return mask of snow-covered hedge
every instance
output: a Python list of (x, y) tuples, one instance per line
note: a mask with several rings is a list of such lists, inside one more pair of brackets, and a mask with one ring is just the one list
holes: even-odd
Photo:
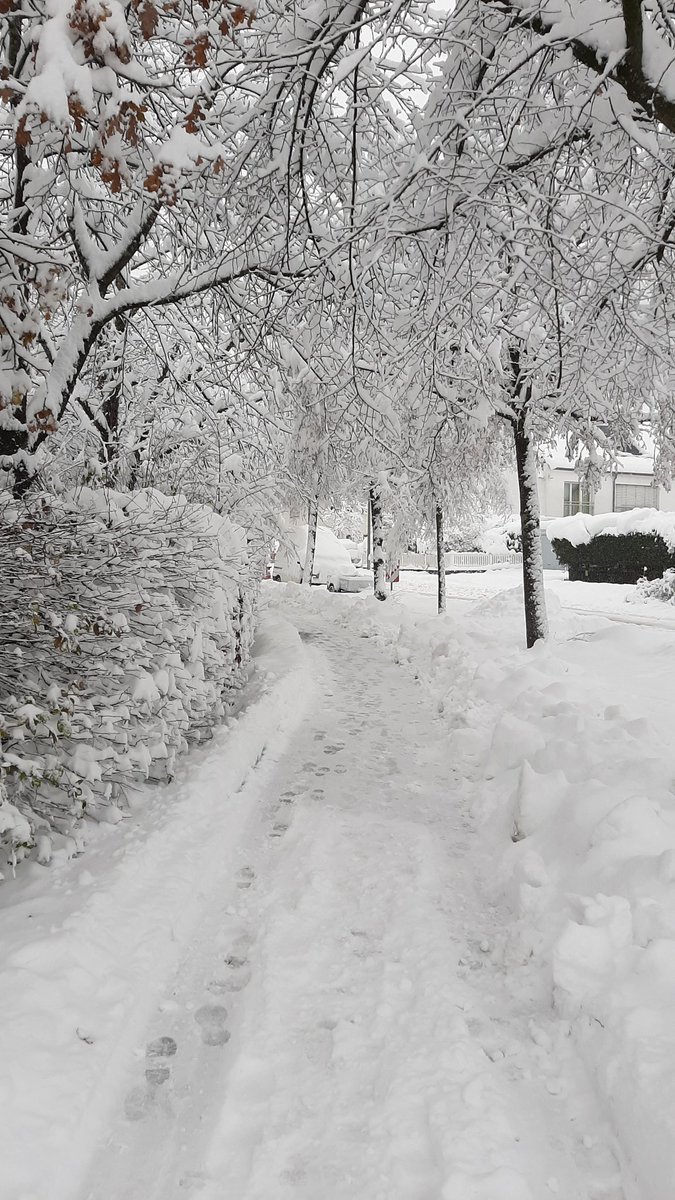
[(643, 508), (621, 513), (611, 513), (594, 516), (580, 513), (570, 517), (550, 521), (547, 526), (547, 533), (557, 557), (568, 568), (571, 579), (595, 582), (634, 583), (640, 578), (653, 579), (662, 575), (667, 568), (675, 565), (675, 513), (663, 513), (655, 509)]
[(21, 502), (0, 495), (0, 549), (2, 640), (0, 647), (0, 844), (12, 862), (36, 845), (39, 858), (48, 859), (53, 834), (71, 835), (82, 813), (114, 821), (124, 806), (127, 788), (144, 780), (170, 778), (177, 755), (223, 718), (233, 692), (246, 676), (256, 584), (249, 565), (243, 532), (208, 508), (149, 489), (134, 494), (84, 489), (61, 496), (33, 494)]

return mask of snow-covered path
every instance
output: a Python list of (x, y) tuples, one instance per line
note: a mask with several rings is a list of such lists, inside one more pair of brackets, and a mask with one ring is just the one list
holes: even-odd
[[(489, 873), (465, 809), (464, 772), (455, 770), (452, 745), (428, 698), (405, 668), (395, 666), (374, 642), (307, 614), (299, 620), (316, 687), (311, 710), (278, 762), (265, 770), (261, 819), (243, 826), (235, 857), (218, 878), (204, 883), (199, 921), (159, 987), (156, 1008), (130, 1062), (105, 1139), (93, 1153), (87, 1179), (71, 1200), (176, 1200), (193, 1195), (202, 1200), (547, 1200), (637, 1200), (612, 1153), (611, 1137), (562, 1024), (551, 1015), (547, 1001), (499, 967), (502, 926), (509, 918), (481, 894)], [(244, 787), (261, 790), (255, 777)]]

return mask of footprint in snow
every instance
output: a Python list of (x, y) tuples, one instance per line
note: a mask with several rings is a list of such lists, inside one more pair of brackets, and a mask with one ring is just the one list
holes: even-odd
[(246, 889), (250, 888), (255, 878), (255, 873), (252, 867), (248, 866), (243, 866), (238, 873), (237, 887), (240, 889)]
[(203, 1043), (210, 1046), (223, 1045), (230, 1040), (230, 1032), (226, 1029), (227, 1009), (221, 1005), (204, 1005), (195, 1011), (195, 1020), (199, 1027)]
[(185, 1173), (179, 1178), (178, 1185), (180, 1189), (201, 1190), (207, 1185), (209, 1178), (203, 1171), (189, 1171)]
[(205, 986), (210, 993), (218, 995), (227, 992), (231, 990), (228, 985), (230, 980), (222, 978), (224, 979), (211, 979)]
[(145, 1071), (145, 1077), (149, 1085), (158, 1086), (164, 1083), (171, 1076), (169, 1061), (177, 1052), (177, 1042), (169, 1036), (162, 1036), (148, 1043), (146, 1050), (147, 1065)]
[(230, 955), (225, 960), (226, 965), (234, 970), (239, 970), (247, 965), (248, 960), (244, 957), (234, 955)]
[(124, 1110), (126, 1118), (130, 1121), (136, 1121), (143, 1120), (149, 1113), (155, 1102), (154, 1091), (146, 1086), (138, 1085), (131, 1090), (127, 1095), (124, 1102)]
[(296, 798), (298, 793), (290, 791), (285, 792), (281, 793), (279, 798), (281, 803), (289, 804), (293, 803)]
[(228, 975), (222, 978), (211, 980), (207, 985), (207, 990), (216, 995), (230, 994), (242, 991), (246, 986), (250, 979), (251, 971), (247, 968), (240, 969), (231, 971)]
[(333, 755), (338, 753), (342, 751), (345, 747), (344, 743), (333, 743), (335, 744), (330, 744), (324, 747), (323, 753), (327, 755)]

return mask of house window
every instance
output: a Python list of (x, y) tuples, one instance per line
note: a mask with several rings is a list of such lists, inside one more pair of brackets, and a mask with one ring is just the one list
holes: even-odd
[(593, 496), (588, 486), (580, 482), (564, 482), (564, 516), (570, 516), (580, 512), (591, 514), (593, 513)]
[(658, 488), (650, 485), (636, 485), (620, 484), (616, 482), (615, 489), (614, 512), (623, 512), (635, 508), (647, 507), (658, 508)]

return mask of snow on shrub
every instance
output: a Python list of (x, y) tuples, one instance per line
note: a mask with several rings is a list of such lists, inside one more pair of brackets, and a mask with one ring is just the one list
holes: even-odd
[(644, 603), (652, 599), (671, 604), (675, 604), (675, 568), (668, 568), (661, 578), (650, 580), (646, 578), (638, 580), (636, 592), (632, 596), (627, 596), (627, 600), (632, 603)]
[(208, 508), (149, 489), (134, 494), (82, 489), (60, 496), (33, 493), (21, 502), (0, 495), (0, 569), (4, 583), (1, 606), (3, 636), (0, 648), (0, 843), (13, 862), (41, 839), (41, 856), (49, 857), (44, 835), (69, 835), (84, 812), (103, 820), (118, 820), (128, 785), (172, 776), (176, 756), (224, 717), (230, 697), (246, 676), (255, 586), (242, 531)]
[(580, 513), (570, 517), (549, 521), (547, 533), (557, 557), (569, 570), (570, 579), (595, 582), (634, 583), (639, 579), (653, 579), (662, 575), (667, 568), (675, 565), (675, 513), (666, 513), (644, 508), (621, 513), (611, 513), (592, 516)]
[(501, 554), (509, 552), (522, 553), (522, 539), (520, 525), (520, 516), (512, 515), (507, 518), (501, 517), (493, 518), (487, 522), (479, 540), (479, 549), (486, 553)]
[(565, 539), (575, 546), (589, 543), (592, 539), (602, 535), (618, 537), (635, 533), (659, 535), (671, 552), (675, 552), (675, 512), (665, 512), (651, 508), (636, 508), (620, 513), (606, 513), (595, 515), (579, 513), (572, 516), (550, 520), (547, 525), (547, 533), (550, 539)]

